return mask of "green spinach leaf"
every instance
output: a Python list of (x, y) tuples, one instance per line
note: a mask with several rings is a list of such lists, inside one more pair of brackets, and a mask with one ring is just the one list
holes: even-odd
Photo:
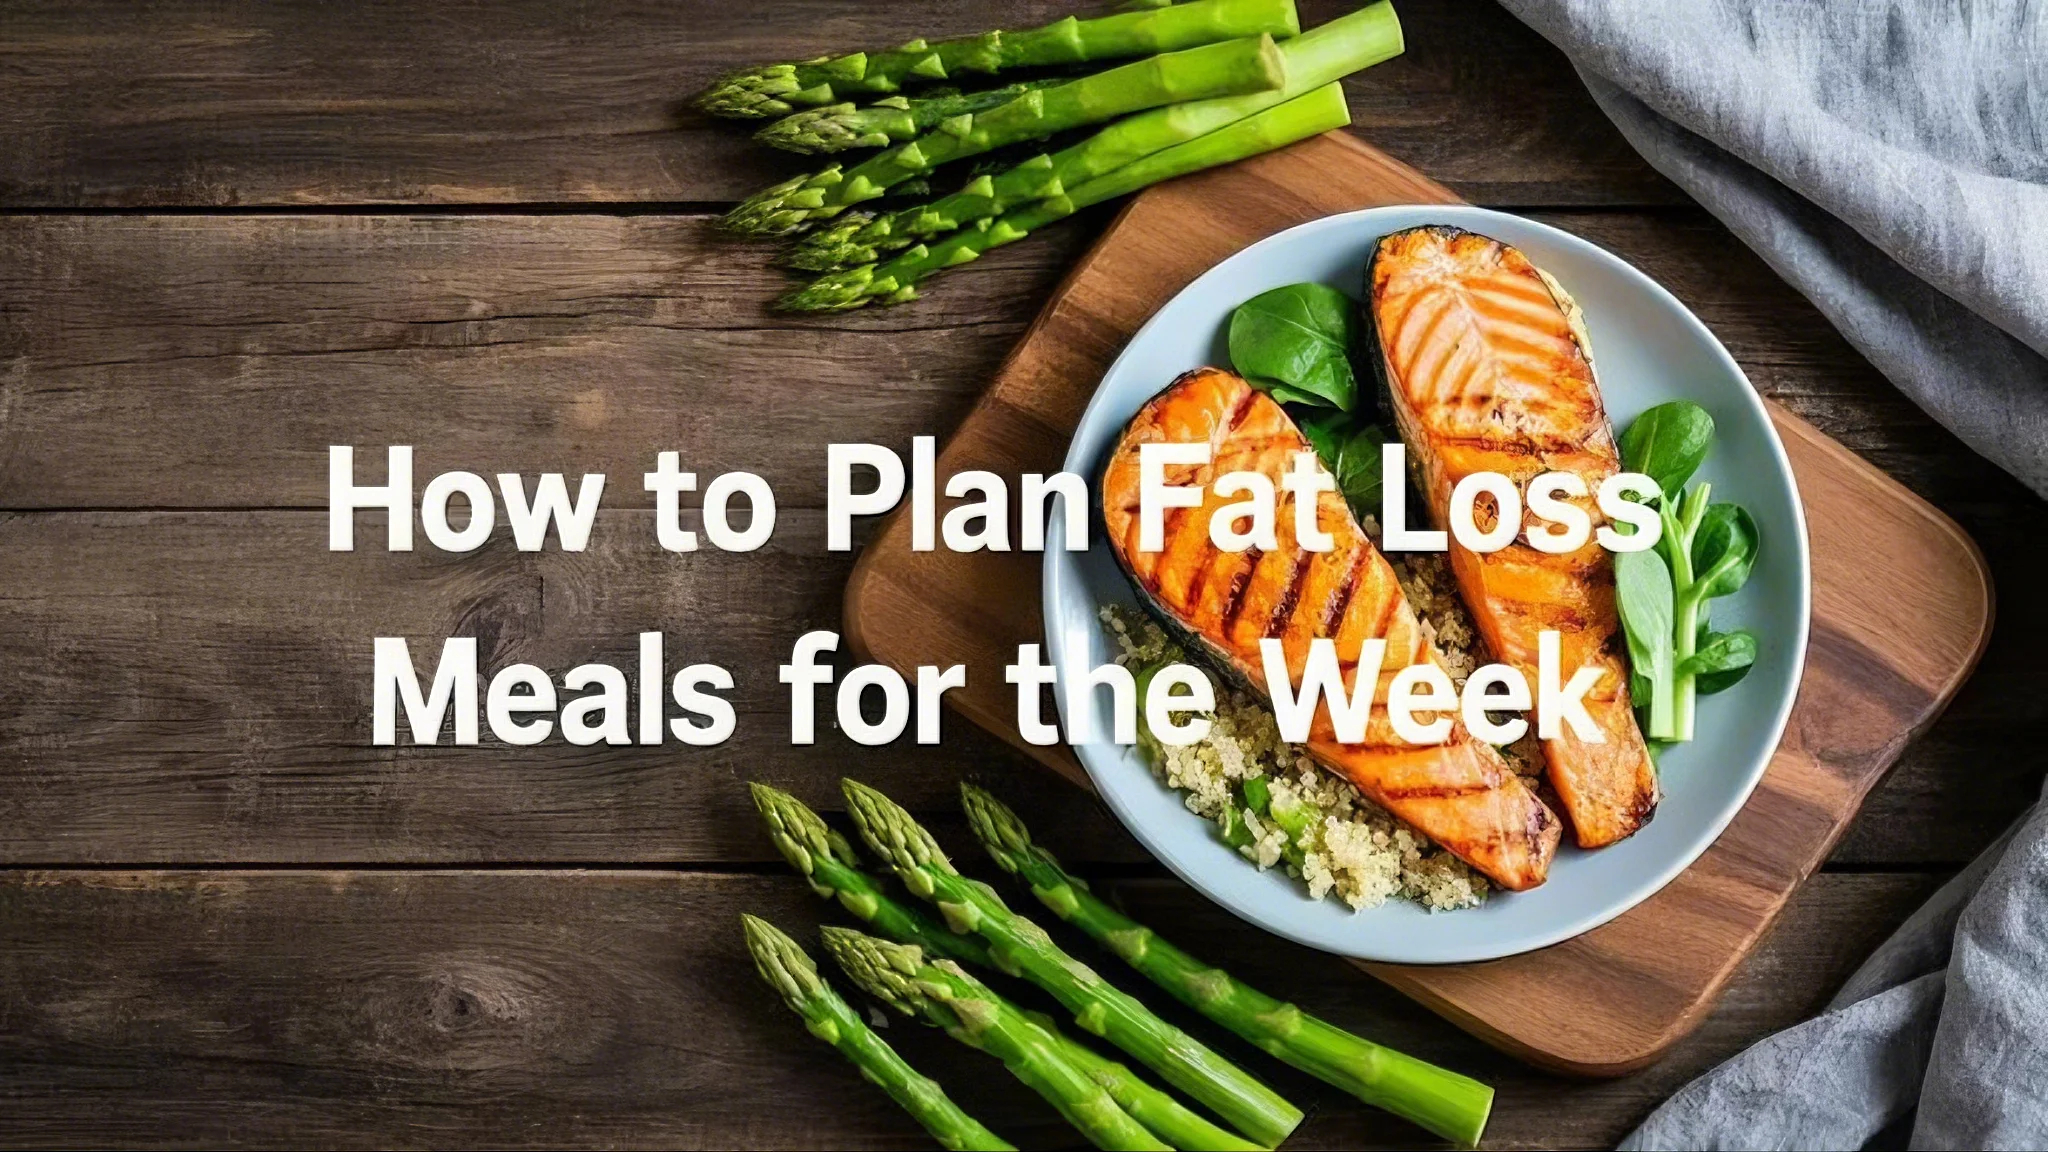
[(1746, 510), (1732, 503), (1714, 503), (1707, 508), (1693, 537), (1691, 555), (1694, 578), (1691, 592), (1702, 601), (1735, 593), (1745, 584), (1753, 568), (1760, 543), (1760, 535), (1754, 520)]
[(1229, 352), (1236, 370), (1257, 386), (1272, 392), (1279, 399), (1352, 411), (1356, 401), (1357, 385), (1350, 354), (1355, 339), (1356, 305), (1345, 293), (1321, 283), (1301, 283), (1267, 291), (1239, 305), (1232, 315), (1228, 335)]
[(1325, 467), (1333, 474), (1340, 491), (1357, 517), (1378, 516), (1382, 501), (1382, 453), (1386, 436), (1376, 424), (1356, 425), (1351, 418), (1340, 413), (1327, 412), (1302, 419), (1299, 426)]
[(1674, 697), (1674, 592), (1670, 570), (1655, 549), (1620, 553), (1615, 556), (1617, 604), (1629, 650), (1633, 672), (1647, 682), (1648, 719), (1646, 736), (1663, 739), (1671, 738), (1675, 732)]
[(1752, 665), (1757, 655), (1758, 645), (1755, 635), (1747, 630), (1738, 629), (1723, 633), (1709, 633), (1693, 654), (1681, 662), (1675, 670), (1680, 674), (1701, 675), (1734, 671)]
[(1626, 470), (1647, 474), (1660, 485), (1667, 501), (1676, 502), (1686, 481), (1694, 474), (1708, 453), (1714, 434), (1714, 421), (1702, 407), (1689, 401), (1674, 401), (1652, 407), (1635, 418), (1623, 435), (1619, 446)]

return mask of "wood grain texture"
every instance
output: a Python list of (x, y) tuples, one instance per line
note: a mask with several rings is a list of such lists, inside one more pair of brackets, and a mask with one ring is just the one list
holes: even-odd
[(286, 217), (14, 217), (0, 225), (0, 507), (326, 507), (326, 446), (339, 443), (370, 449), (361, 475), (382, 477), (383, 445), (415, 444), (418, 484), (445, 469), (608, 474), (607, 507), (652, 505), (639, 480), (661, 450), (687, 450), (686, 467), (702, 472), (758, 470), (787, 504), (822, 504), (825, 445), (847, 433), (895, 445), (952, 427), (1028, 318), (1028, 299), (1049, 287), (1082, 236), (1070, 229), (993, 259), (945, 303), (824, 322), (777, 320), (765, 306), (788, 281), (767, 263), (771, 250), (715, 236), (709, 217)]
[[(1813, 557), (1813, 627), (1804, 682), (1783, 742), (1750, 802), (1709, 851), (1659, 893), (1608, 924), (1552, 948), (1483, 964), (1430, 967), (1367, 966), (1374, 974), (1498, 1047), (1546, 1067), (1586, 1075), (1619, 1075), (1649, 1065), (1699, 1023), (1735, 966), (1757, 942), (1793, 891), (1817, 868), (1904, 743), (1927, 728), (1976, 664), (1991, 631), (1991, 587), (1976, 547), (1952, 521), (1782, 408), (1773, 413), (1802, 490)], [(1136, 199), (1063, 285), (938, 462), (940, 475), (976, 467), (1007, 474), (1055, 469), (1086, 400), (1124, 338), (1179, 288), (1232, 251), (1293, 223), (1375, 203), (1449, 201), (1450, 193), (1380, 153), (1334, 133), (1237, 166), (1158, 188)], [(1018, 643), (1042, 637), (1036, 555), (911, 551), (899, 516), (866, 552), (847, 592), (848, 629), (862, 653), (902, 669), (937, 660), (1000, 667)], [(984, 682), (953, 698), (963, 712), (1080, 784), (1079, 766), (1065, 747), (1028, 748), (1015, 733), (1011, 692)]]
[[(1019, 768), (1023, 759), (957, 716), (945, 716), (941, 745), (864, 749), (836, 730), (830, 693), (821, 693), (818, 743), (790, 744), (788, 694), (775, 673), (798, 635), (833, 626), (851, 556), (825, 552), (820, 512), (783, 512), (777, 540), (755, 554), (667, 554), (657, 546), (650, 512), (601, 513), (585, 553), (520, 552), (502, 535), (473, 554), (327, 552), (324, 513), (266, 512), (0, 514), (0, 651), (15, 674), (0, 680), (0, 863), (557, 862), (774, 861), (741, 782), (754, 778), (790, 786), (855, 772), (920, 809), (955, 814), (961, 776)], [(407, 636), (424, 683), (445, 636), (476, 636), (483, 675), (525, 661), (559, 676), (583, 662), (609, 663), (635, 678), (638, 632), (663, 631), (668, 669), (708, 660), (734, 673), (738, 731), (721, 746), (577, 747), (557, 737), (528, 749), (499, 744), (414, 746), (404, 725), (398, 747), (371, 747), (371, 638)], [(1097, 856), (1136, 861), (1141, 855), (1089, 799), (1055, 792), (1043, 799), (1045, 820), (1088, 830)], [(363, 517), (358, 530), (382, 538), (381, 518)]]
[[(835, 915), (793, 876), (634, 872), (14, 872), (0, 873), (0, 1005), (0, 1146), (162, 1146), (169, 1132), (190, 1146), (267, 1147), (509, 1146), (918, 1147), (926, 1142), (902, 1113), (807, 1033), (755, 977), (737, 932), (740, 912), (762, 914), (814, 945), (814, 925)], [(1488, 1143), (1508, 1147), (1607, 1147), (1686, 1077), (1820, 1005), (1866, 950), (1930, 891), (1930, 880), (1911, 876), (1823, 876), (1799, 896), (1779, 931), (1750, 959), (1713, 1016), (1657, 1070), (1626, 1081), (1562, 1084), (1493, 1053), (1336, 960), (1261, 935), (1255, 948), (1231, 939), (1245, 929), (1174, 882), (1107, 881), (1105, 892), (1199, 951), (1228, 953), (1234, 972), (1348, 1028), (1485, 1079), (1500, 1090)], [(1072, 1146), (1072, 1133), (996, 1065), (937, 1034), (897, 1020), (884, 1035), (991, 1127), (1028, 1147)], [(1273, 1063), (1198, 1020), (1174, 1016), (1312, 1112), (1289, 1148), (1411, 1147), (1425, 1134)], [(1055, 925), (1064, 943), (1111, 973), (1117, 963)]]
[[(1060, 0), (1028, 0), (995, 8), (965, 0), (878, 5), (852, 0), (797, 0), (772, 6), (633, 0), (590, 8), (541, 0), (333, 6), (312, 0), (264, 5), (217, 0), (140, 8), (114, 0), (80, 3), (11, 3), (0, 19), (7, 68), (0, 72), (0, 206), (655, 203), (728, 201), (814, 165), (752, 144), (749, 125), (714, 121), (687, 107), (686, 98), (716, 75), (740, 66), (985, 29), (993, 18), (1015, 26), (1051, 20), (1074, 10)], [(1358, 130), (1478, 200), (1514, 204), (1678, 202), (1679, 194), (1640, 160), (1599, 112), (1561, 55), (1499, 8), (1463, 0), (1416, 0), (1401, 7), (1408, 53), (1346, 82)], [(1348, 9), (1344, 0), (1303, 2), (1304, 23), (1318, 23)]]

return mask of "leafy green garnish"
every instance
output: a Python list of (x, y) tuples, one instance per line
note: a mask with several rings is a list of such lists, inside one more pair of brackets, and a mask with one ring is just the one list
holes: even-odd
[(1724, 633), (1708, 633), (1698, 646), (1694, 654), (1678, 665), (1677, 670), (1680, 674), (1693, 676), (1697, 690), (1703, 694), (1712, 694), (1732, 686), (1743, 678), (1755, 661), (1758, 649), (1756, 637), (1747, 630), (1738, 629)]
[(1663, 532), (1653, 550), (1616, 556), (1617, 600), (1631, 656), (1630, 687), (1653, 750), (1692, 738), (1696, 696), (1725, 690), (1743, 679), (1759, 651), (1756, 636), (1742, 629), (1717, 634), (1709, 629), (1707, 601), (1737, 592), (1748, 580), (1760, 547), (1760, 534), (1753, 518), (1736, 504), (1709, 502), (1710, 484), (1685, 487), (1710, 449), (1714, 427), (1711, 417), (1696, 404), (1679, 400), (1647, 409), (1623, 434), (1620, 445), (1626, 468), (1649, 475), (1662, 489), (1656, 503)]
[(1324, 412), (1300, 420), (1299, 427), (1337, 483), (1338, 488), (1357, 517), (1378, 516), (1382, 493), (1382, 455), (1386, 434), (1375, 424), (1358, 425), (1344, 413)]
[(1270, 802), (1270, 790), (1263, 774), (1244, 779), (1240, 785), (1240, 793), (1245, 806), (1252, 811), (1262, 815), (1268, 813)]
[(1616, 602), (1623, 624), (1634, 674), (1647, 688), (1648, 729), (1653, 736), (1670, 730), (1675, 705), (1673, 635), (1674, 594), (1671, 573), (1655, 548), (1615, 555)]
[(1691, 542), (1691, 559), (1698, 594), (1703, 600), (1733, 594), (1745, 584), (1753, 567), (1758, 549), (1759, 534), (1753, 519), (1743, 508), (1730, 503), (1715, 503), (1707, 507)]
[(1230, 318), (1228, 343), (1231, 360), (1239, 373), (1280, 401), (1353, 410), (1358, 388), (1350, 356), (1355, 337), (1356, 305), (1345, 293), (1321, 283), (1301, 283), (1270, 290), (1240, 304)]
[(1704, 460), (1710, 448), (1714, 433), (1713, 418), (1700, 406), (1688, 401), (1673, 401), (1650, 408), (1634, 420), (1621, 438), (1620, 449), (1625, 468), (1646, 474), (1658, 483), (1668, 501), (1676, 502), (1685, 484)]

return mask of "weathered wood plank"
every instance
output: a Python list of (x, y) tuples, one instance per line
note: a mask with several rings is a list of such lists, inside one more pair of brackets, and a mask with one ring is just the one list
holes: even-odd
[[(806, 167), (804, 161), (752, 144), (745, 126), (714, 121), (686, 107), (685, 98), (715, 75), (743, 65), (984, 29), (992, 17), (1024, 25), (1075, 10), (1072, 0), (1033, 0), (996, 9), (959, 0), (873, 6), (847, 0), (789, 0), (771, 5), (616, 3), (594, 14), (541, 0), (499, 4), (245, 5), (207, 1), (144, 8), (101, 2), (11, 4), (3, 20), (7, 69), (0, 73), (0, 205), (500, 204), (522, 202), (725, 202)], [(1358, 132), (1478, 201), (1515, 204), (1675, 202), (1680, 194), (1642, 163), (1596, 108), (1562, 56), (1502, 10), (1458, 0), (1412, 0), (1401, 7), (1409, 53), (1348, 83)], [(1317, 23), (1347, 9), (1344, 0), (1303, 3), (1305, 22)]]
[[(774, 851), (759, 834), (741, 781), (761, 778), (829, 798), (838, 775), (856, 773), (921, 808), (954, 812), (956, 782), (969, 771), (1015, 779), (1030, 768), (959, 716), (946, 716), (941, 745), (864, 749), (836, 730), (830, 693), (821, 694), (818, 744), (791, 745), (786, 689), (775, 674), (796, 637), (813, 628), (834, 628), (850, 556), (825, 552), (820, 512), (784, 512), (775, 543), (754, 554), (665, 554), (655, 542), (651, 513), (623, 511), (601, 515), (586, 553), (519, 553), (503, 535), (471, 554), (326, 552), (325, 515), (299, 512), (0, 514), (0, 661), (14, 672), (0, 683), (0, 863), (769, 861)], [(484, 677), (511, 663), (534, 663), (557, 677), (583, 662), (609, 663), (635, 678), (637, 633), (663, 630), (669, 671), (704, 660), (732, 670), (737, 734), (715, 748), (572, 746), (556, 735), (537, 747), (511, 748), (489, 737), (479, 746), (414, 747), (403, 721), (399, 747), (371, 747), (371, 638), (406, 635), (426, 670), (449, 635), (477, 636)], [(1114, 859), (1137, 859), (1136, 849), (1085, 796), (1060, 788), (1042, 799), (1048, 816), (1094, 829), (1089, 842)], [(362, 517), (359, 539), (382, 541), (382, 521)]]
[[(822, 491), (812, 457), (840, 432), (893, 440), (949, 428), (1085, 240), (1085, 229), (1060, 229), (950, 274), (917, 304), (820, 319), (774, 315), (764, 306), (788, 280), (767, 265), (768, 249), (720, 239), (704, 217), (237, 217), (16, 218), (0, 221), (0, 507), (323, 506), (326, 444), (416, 442), (420, 468), (592, 469), (623, 478), (644, 470), (658, 448), (694, 449), (703, 468), (761, 467), (792, 498), (815, 500)], [(1889, 386), (1799, 297), (1704, 213), (1539, 213), (1631, 259), (1698, 310), (1763, 390), (1956, 514), (1992, 530), (2010, 511), (2040, 504), (1966, 451)], [(616, 498), (645, 500), (632, 483), (614, 487)]]
[(697, 471), (759, 470), (788, 502), (822, 503), (825, 444), (851, 435), (905, 444), (913, 434), (946, 434), (974, 399), (1082, 238), (1072, 227), (998, 252), (919, 306), (815, 321), (775, 317), (765, 306), (790, 281), (767, 264), (768, 250), (718, 238), (707, 217), (427, 217), (10, 218), (0, 232), (0, 507), (325, 506), (327, 445), (369, 446), (379, 476), (384, 444), (415, 444), (419, 484), (442, 470), (606, 472), (608, 506), (648, 505), (639, 480), (661, 450), (680, 450)]
[[(826, 910), (791, 877), (599, 872), (15, 873), (0, 874), (0, 1019), (1, 1142), (11, 1145), (412, 1145), (924, 1146), (906, 1119), (814, 1039), (755, 981), (736, 930), (740, 911), (763, 913), (807, 941)], [(1242, 976), (1360, 1032), (1489, 1080), (1501, 1091), (1489, 1142), (1500, 1146), (1607, 1147), (1674, 1087), (1702, 1068), (1818, 1007), (1866, 950), (1930, 890), (1926, 876), (1827, 876), (1805, 890), (1707, 1023), (1663, 1064), (1623, 1081), (1575, 1084), (1528, 1070), (1462, 1036), (1342, 962), (1247, 930), (1173, 881), (1134, 880), (1107, 885), (1137, 915), (1223, 961)], [(897, 1021), (886, 1036), (994, 1128), (1033, 1147), (1074, 1142), (1047, 1110), (985, 1058), (964, 1054), (941, 1036)], [(1422, 1134), (1189, 1022), (1313, 1112), (1290, 1148), (1412, 1146)], [(1112, 973), (1115, 961), (1073, 946)]]

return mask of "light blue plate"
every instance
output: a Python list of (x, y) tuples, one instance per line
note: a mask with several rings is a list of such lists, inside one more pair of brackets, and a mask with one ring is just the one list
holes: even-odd
[[(1401, 900), (1355, 914), (1334, 898), (1316, 901), (1280, 868), (1262, 873), (1217, 838), (1212, 824), (1184, 809), (1180, 796), (1157, 782), (1132, 750), (1104, 741), (1074, 747), (1097, 787), (1122, 822), (1169, 868), (1209, 897), (1254, 924), (1306, 945), (1357, 958), (1396, 963), (1474, 962), (1557, 943), (1604, 923), (1656, 892), (1708, 847), (1747, 800), (1779, 742), (1800, 678), (1810, 619), (1806, 529), (1788, 461), (1761, 402), (1733, 359), (1702, 323), (1665, 290), (1617, 257), (1564, 231), (1515, 216), (1467, 207), (1397, 205), (1324, 218), (1275, 235), (1225, 260), (1185, 288), (1143, 327), (1108, 372), (1081, 421), (1063, 467), (1095, 481), (1117, 435), (1139, 407), (1183, 371), (1206, 364), (1229, 365), (1224, 332), (1232, 308), (1258, 293), (1294, 282), (1320, 281), (1361, 297), (1364, 264), (1379, 236), (1414, 225), (1450, 224), (1512, 243), (1559, 280), (1584, 309), (1607, 410), (1618, 429), (1653, 404), (1684, 397), (1705, 406), (1717, 421), (1718, 437), (1699, 478), (1712, 482), (1714, 499), (1737, 501), (1752, 513), (1763, 535), (1759, 562), (1742, 592), (1711, 604), (1716, 625), (1748, 627), (1761, 639), (1757, 664), (1742, 684), (1699, 702), (1696, 740), (1666, 752), (1660, 767), (1665, 797), (1652, 822), (1619, 845), (1589, 853), (1563, 846), (1546, 885), (1525, 893), (1494, 892), (1481, 908), (1434, 914)], [(1046, 552), (1043, 588), (1049, 655), (1058, 668), (1088, 667), (1113, 660), (1115, 650), (1097, 617), (1101, 605), (1137, 603), (1093, 516), (1093, 548), (1086, 553)], [(1095, 731), (1109, 733), (1107, 692), (1096, 694)]]

